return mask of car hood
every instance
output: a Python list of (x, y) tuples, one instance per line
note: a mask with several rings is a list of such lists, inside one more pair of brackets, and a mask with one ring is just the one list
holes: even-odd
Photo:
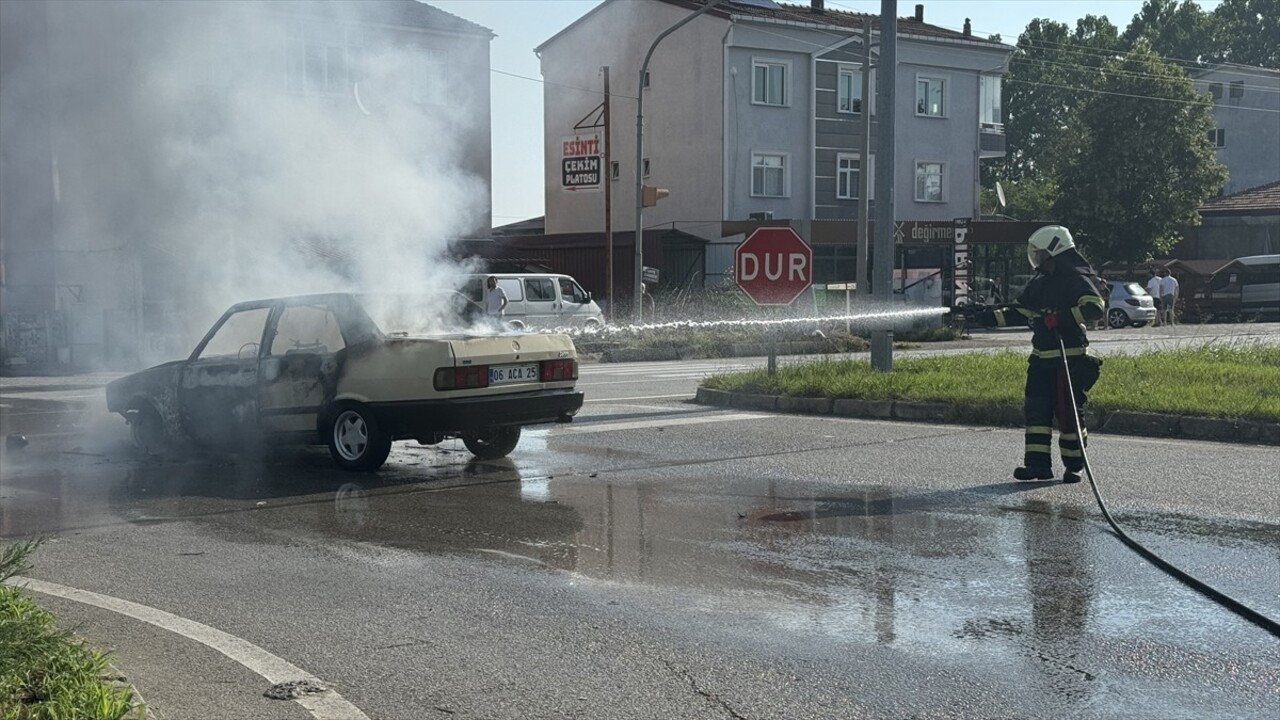
[(156, 402), (176, 391), (182, 368), (186, 361), (178, 360), (169, 362), (116, 379), (106, 386), (107, 407), (110, 412), (122, 412), (127, 409), (133, 399), (141, 397)]

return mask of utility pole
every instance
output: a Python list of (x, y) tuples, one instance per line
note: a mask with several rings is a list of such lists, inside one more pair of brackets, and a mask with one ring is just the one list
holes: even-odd
[(645, 91), (644, 83), (652, 57), (659, 43), (676, 30), (717, 6), (723, 0), (709, 0), (700, 8), (658, 35), (649, 48), (638, 75), (637, 93), (635, 180), (634, 280), (633, 285), (634, 318), (636, 323), (642, 322), (643, 268), (643, 212), (644, 204), (643, 181), (643, 108)]
[(612, 189), (612, 179), (610, 101), (610, 66), (603, 66), (603, 125), (604, 165), (601, 175), (601, 180), (604, 185), (604, 200), (607, 277), (607, 292), (609, 312), (611, 317), (615, 314), (614, 281), (614, 266), (611, 201)]
[(869, 270), (869, 220), (870, 204), (869, 197), (870, 179), (871, 121), (870, 88), (872, 80), (871, 73), (871, 57), (872, 35), (870, 17), (864, 19), (862, 27), (863, 57), (861, 98), (862, 126), (862, 141), (859, 166), (857, 235), (856, 292), (861, 299), (870, 295)]
[[(876, 186), (879, 193), (876, 205), (876, 229), (874, 266), (872, 272), (873, 296), (886, 310), (892, 301), (892, 281), (894, 258), (894, 220), (896, 39), (897, 29), (896, 0), (881, 0), (880, 59), (878, 66), (879, 91), (877, 101), (879, 132), (877, 138)], [(873, 368), (886, 372), (892, 370), (892, 330), (876, 330), (872, 332), (871, 363)]]

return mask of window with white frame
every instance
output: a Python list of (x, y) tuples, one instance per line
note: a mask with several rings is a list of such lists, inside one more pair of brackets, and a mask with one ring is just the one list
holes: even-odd
[(759, 60), (753, 60), (753, 91), (752, 102), (756, 104), (783, 106), (787, 104), (787, 64), (782, 62)]
[(863, 79), (861, 70), (853, 67), (840, 67), (838, 75), (837, 102), (837, 111), (844, 113), (861, 113)]
[(915, 200), (921, 202), (944, 202), (943, 174), (945, 167), (945, 163), (926, 161), (917, 161), (915, 175)]
[(1221, 148), (1225, 147), (1225, 129), (1221, 128), (1208, 130), (1208, 139), (1214, 148)]
[(755, 197), (787, 197), (787, 170), (785, 154), (775, 153), (752, 153), (752, 162), (751, 195)]
[(358, 80), (358, 69), (362, 52), (358, 35), (345, 33), (342, 28), (325, 28), (314, 26), (295, 25), (289, 28), (285, 44), (285, 87), (288, 92), (304, 94), (342, 94), (350, 91), (351, 83)]
[(985, 130), (1002, 130), (1003, 126), (1001, 101), (1002, 77), (993, 75), (980, 75), (979, 97), (980, 127)]
[(916, 77), (916, 114), (921, 116), (938, 117), (945, 117), (945, 82), (942, 78), (922, 77)]
[[(858, 200), (859, 182), (859, 176), (862, 171), (862, 165), (860, 161), (860, 155), (855, 153), (839, 153), (837, 157), (837, 199)], [(874, 154), (867, 164), (868, 180), (868, 199), (874, 199), (874, 190), (872, 181), (874, 170)]]

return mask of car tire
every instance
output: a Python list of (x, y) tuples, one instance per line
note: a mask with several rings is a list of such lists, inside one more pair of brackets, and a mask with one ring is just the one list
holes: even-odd
[(1112, 308), (1108, 314), (1108, 324), (1113, 329), (1122, 329), (1129, 325), (1131, 321), (1128, 315), (1125, 311), (1118, 308)]
[(356, 403), (340, 403), (331, 410), (326, 428), (327, 443), (333, 460), (342, 469), (352, 471), (374, 471), (384, 464), (390, 452), (391, 437), (381, 429), (375, 414), (366, 406)]
[(127, 417), (130, 427), (131, 438), (135, 446), (143, 455), (152, 457), (162, 455), (167, 448), (169, 443), (168, 435), (163, 420), (155, 407), (148, 402), (139, 404), (128, 412)]
[(484, 460), (490, 460), (505, 457), (517, 446), (521, 436), (521, 429), (518, 425), (488, 428), (478, 431), (469, 431), (462, 434), (463, 443), (469, 451), (478, 458)]

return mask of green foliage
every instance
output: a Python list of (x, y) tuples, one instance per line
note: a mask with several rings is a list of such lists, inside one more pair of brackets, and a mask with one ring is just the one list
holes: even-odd
[[(126, 717), (141, 718), (145, 709), (135, 705), (132, 690), (106, 684), (102, 679), (108, 664), (106, 655), (83, 645), (70, 632), (56, 628), (53, 616), (38, 606), (19, 589), (9, 585), (0, 585), (0, 720), (119, 720)], [(26, 560), (38, 545), (36, 541), (8, 544), (0, 555), (0, 578), (7, 580), (27, 569)]]
[(1196, 91), (1183, 71), (1157, 57), (1142, 40), (1135, 49), (1105, 64), (1094, 94), (1085, 100), (1079, 112), (1083, 129), (1080, 152), (1061, 174), (1061, 196), (1055, 207), (1056, 215), (1088, 241), (1082, 244), (1096, 263), (1105, 260), (1140, 262), (1169, 251), (1177, 240), (1176, 227), (1199, 224), (1198, 207), (1220, 187), (1227, 174), (1217, 161), (1206, 134), (1214, 125), (1210, 100)]
[(1147, 0), (1139, 13), (1135, 15), (1122, 37), (1126, 48), (1135, 48), (1139, 41), (1145, 41), (1152, 50), (1169, 61), (1187, 68), (1199, 65), (1213, 55), (1220, 43), (1217, 35), (1219, 24), (1212, 15), (1204, 12), (1195, 2), (1174, 0)]
[[(892, 373), (874, 371), (867, 360), (828, 360), (782, 366), (772, 378), (763, 370), (713, 376), (704, 381), (705, 387), (747, 393), (874, 400), (904, 400), (954, 403), (961, 411), (960, 416), (966, 422), (1008, 416), (1000, 410), (1021, 407), (1027, 359), (1026, 354), (1010, 351), (992, 354), (981, 353), (895, 360)], [(1280, 346), (1211, 346), (1134, 355), (1109, 355), (1104, 362), (1101, 380), (1091, 393), (1090, 407), (1103, 412), (1121, 410), (1273, 422), (1280, 422)]]
[(1218, 27), (1217, 36), (1220, 41), (1211, 59), (1215, 61), (1280, 69), (1280, 20), (1280, 0), (1225, 0), (1213, 10), (1212, 16)]

